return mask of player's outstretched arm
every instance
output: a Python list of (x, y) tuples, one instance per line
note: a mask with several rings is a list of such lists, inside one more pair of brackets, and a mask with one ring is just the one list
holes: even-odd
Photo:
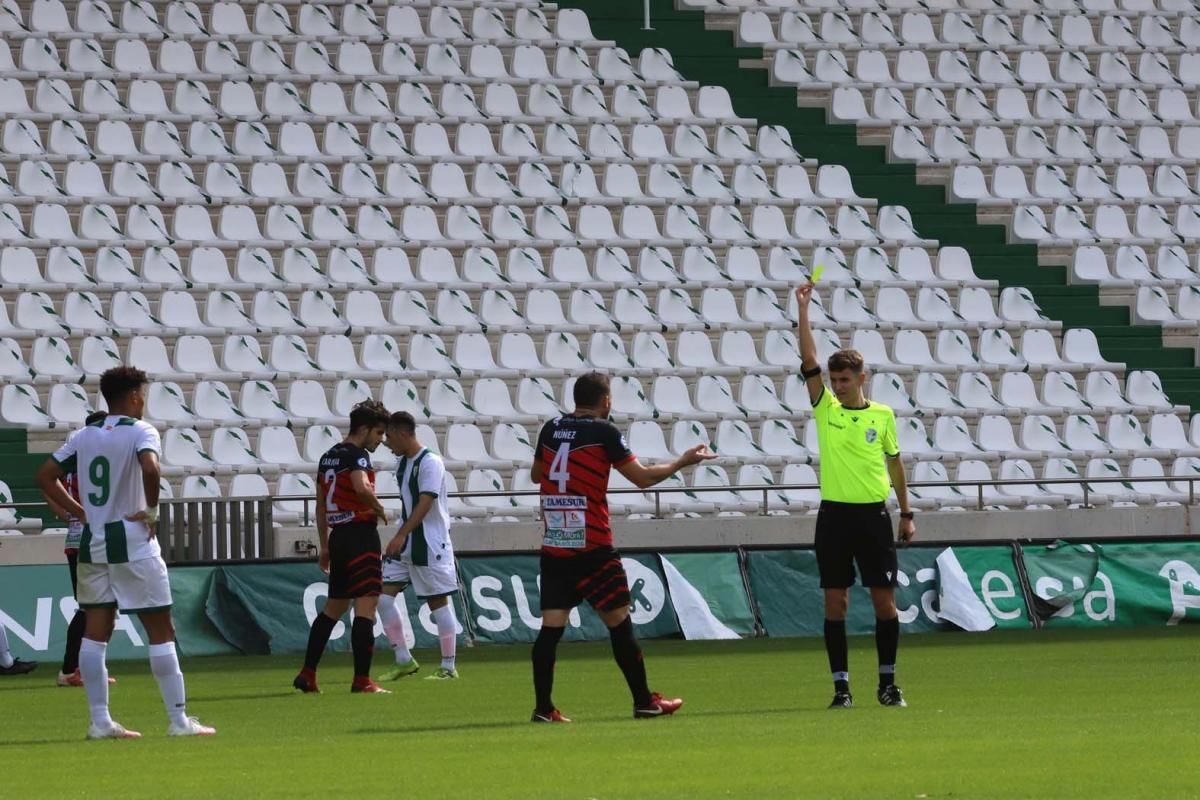
[(674, 461), (647, 466), (642, 464), (637, 458), (617, 468), (621, 474), (637, 487), (643, 489), (651, 487), (661, 482), (685, 467), (718, 457), (707, 445), (701, 444), (691, 448)]
[(81, 505), (70, 496), (61, 481), (66, 474), (61, 465), (52, 458), (48, 458), (39, 469), (35, 477), (35, 482), (45, 499), (52, 509), (64, 511), (81, 519), (85, 516), (85, 512)]
[[(888, 472), (899, 503), (901, 514), (907, 514), (911, 512), (905, 469), (901, 459), (899, 455), (886, 458)], [(898, 539), (902, 545), (911, 541), (916, 536), (916, 528), (914, 520), (901, 517), (898, 527)]]
[(824, 390), (815, 340), (813, 336), (809, 315), (812, 295), (816, 285), (810, 282), (796, 288), (795, 292), (798, 306), (798, 337), (801, 354), (801, 367), (809, 393), (811, 403), (815, 406)]

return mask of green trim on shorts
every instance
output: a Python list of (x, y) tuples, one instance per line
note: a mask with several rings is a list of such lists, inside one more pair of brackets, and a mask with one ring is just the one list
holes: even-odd
[(410, 584), (411, 586), (411, 581), (392, 581), (384, 580), (382, 584), (384, 586), (396, 586), (401, 587), (401, 590), (406, 589)]
[(430, 595), (419, 595), (417, 596), (419, 600), (427, 601), (432, 599), (436, 599), (444, 597), (449, 597), (457, 593), (457, 589), (446, 592)]
[(429, 496), (437, 499), (441, 496), (436, 492), (420, 491), (418, 496)]
[(131, 614), (135, 613), (139, 614), (144, 613), (148, 613), (166, 610), (170, 610), (173, 606), (173, 604), (168, 604), (166, 605), (142, 608), (124, 609), (120, 609), (124, 613)]
[(110, 601), (112, 602), (90, 603), (78, 603), (79, 607), (85, 609), (94, 608), (98, 609), (105, 608), (117, 608), (117, 601)]

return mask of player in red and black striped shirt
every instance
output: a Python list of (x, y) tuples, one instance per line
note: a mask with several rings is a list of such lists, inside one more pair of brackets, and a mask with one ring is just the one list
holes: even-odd
[(614, 467), (639, 488), (651, 487), (686, 467), (716, 456), (704, 445), (693, 447), (672, 463), (644, 466), (630, 450), (622, 433), (608, 420), (611, 410), (610, 382), (608, 376), (593, 372), (580, 377), (574, 387), (575, 412), (549, 421), (539, 435), (531, 474), (532, 480), (540, 482), (542, 512), (545, 525), (541, 562), (542, 626), (532, 652), (536, 703), (532, 722), (570, 722), (555, 707), (551, 699), (556, 647), (564, 632), (570, 610), (586, 600), (609, 628), (614, 656), (626, 679), (634, 699), (634, 718), (647, 718), (672, 714), (683, 704), (681, 699), (666, 699), (648, 689), (642, 651), (635, 637), (629, 613), (631, 598), (626, 574), (613, 543), (607, 499), (609, 476)]
[(386, 432), (390, 413), (378, 401), (363, 401), (351, 410), (349, 435), (323, 455), (319, 461), (316, 504), (316, 521), (320, 543), (319, 565), (329, 576), (329, 593), (322, 612), (317, 615), (311, 627), (304, 667), (293, 682), (294, 687), (304, 692), (317, 692), (316, 670), (321, 656), (337, 622), (353, 604), (354, 610), (351, 637), (355, 674), (351, 692), (387, 693), (368, 677), (375, 639), (373, 629), (378, 598), (382, 590), (382, 550), (377, 524), (387, 522), (385, 510), (374, 494), (374, 475), (369, 456), (380, 444)]

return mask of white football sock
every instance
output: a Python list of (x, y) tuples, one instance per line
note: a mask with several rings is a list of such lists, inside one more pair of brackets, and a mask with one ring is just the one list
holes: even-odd
[(402, 619), (393, 596), (380, 594), (377, 606), (377, 611), (385, 633), (395, 653), (395, 660), (397, 664), (404, 664), (412, 660), (412, 656), (406, 644)]
[(443, 669), (455, 670), (456, 646), (456, 627), (454, 610), (451, 604), (447, 602), (447, 605), (431, 611), (431, 615), (437, 626), (442, 658), (441, 665)]
[(184, 724), (186, 720), (186, 704), (184, 680), (179, 664), (174, 641), (160, 644), (151, 644), (148, 649), (151, 668), (159, 687), (166, 711), (170, 721), (176, 724)]
[(9, 646), (6, 629), (0, 624), (0, 667), (7, 668), (12, 666), (14, 662)]
[(92, 724), (102, 728), (110, 727), (113, 723), (109, 710), (109, 687), (106, 660), (107, 643), (89, 639), (85, 637), (80, 644), (79, 667), (88, 700)]

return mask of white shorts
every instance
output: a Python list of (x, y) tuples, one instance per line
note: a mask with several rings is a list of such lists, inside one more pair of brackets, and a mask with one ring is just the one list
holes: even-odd
[(81, 607), (116, 607), (125, 614), (163, 610), (171, 607), (173, 603), (166, 564), (160, 556), (126, 563), (106, 564), (80, 563), (77, 569), (78, 580), (77, 599)]
[(451, 595), (458, 591), (458, 583), (455, 563), (452, 557), (437, 565), (423, 566), (414, 566), (407, 557), (397, 559), (385, 559), (383, 566), (383, 582), (385, 586), (392, 585), (406, 586), (411, 583), (419, 599), (428, 599)]

